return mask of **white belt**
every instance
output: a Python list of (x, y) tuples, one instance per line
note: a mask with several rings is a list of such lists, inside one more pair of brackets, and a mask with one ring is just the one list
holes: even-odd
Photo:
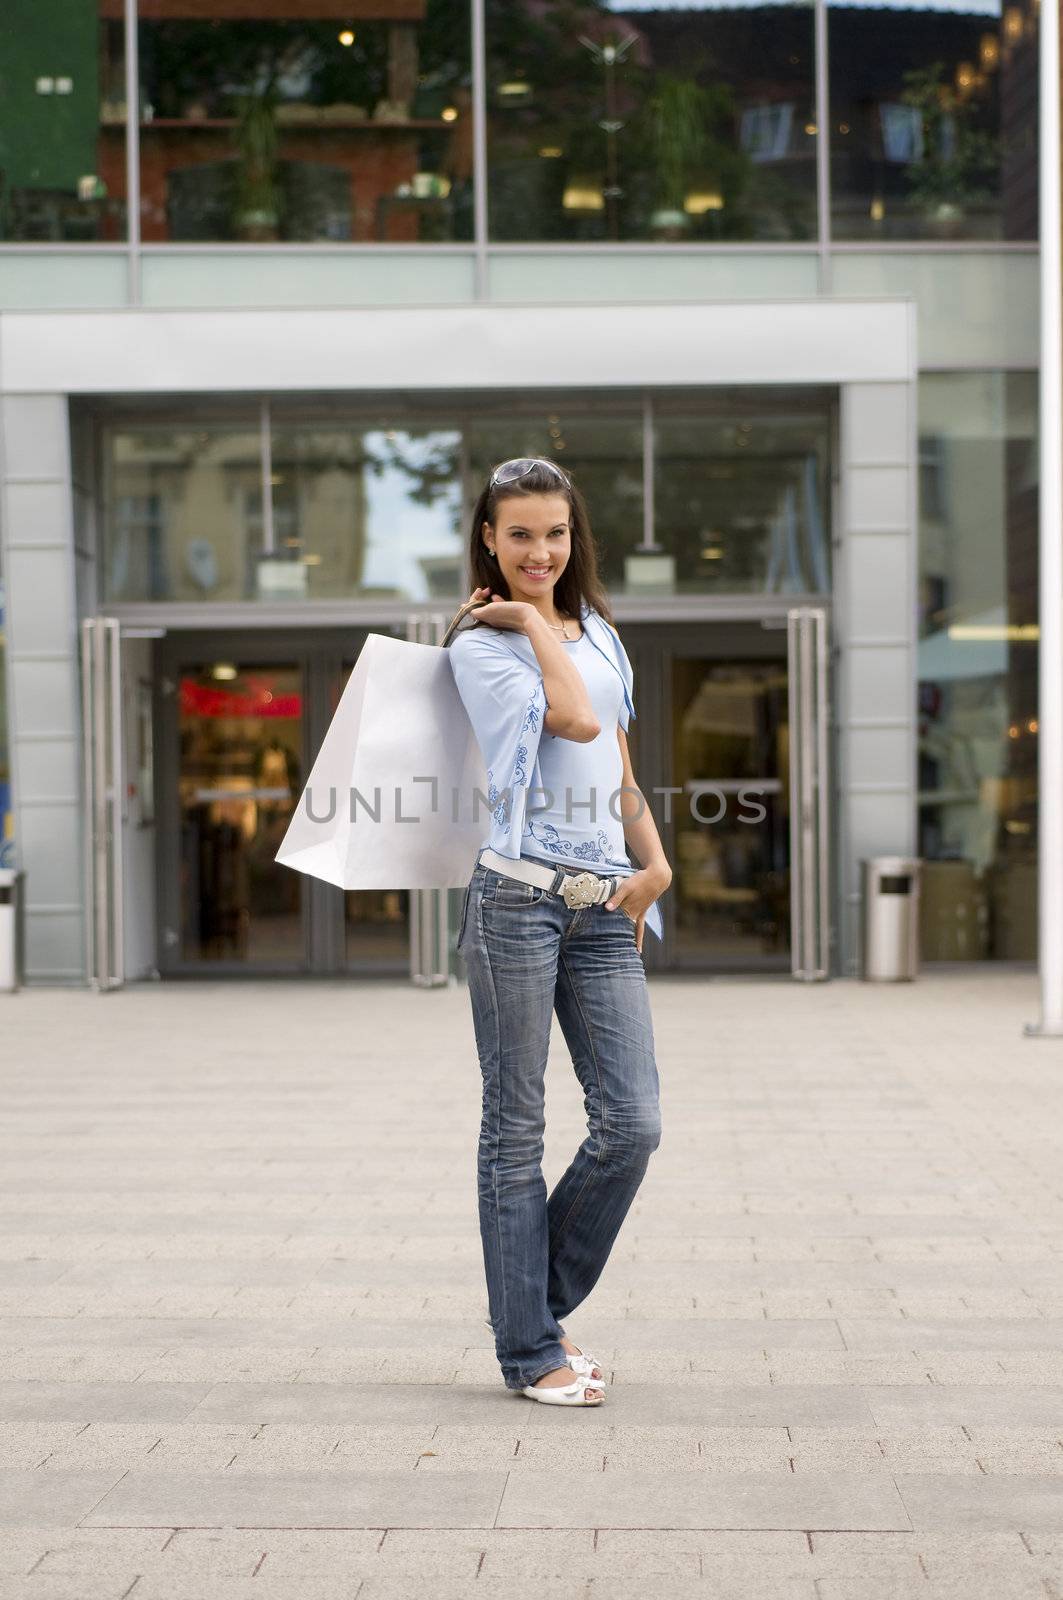
[(523, 859), (512, 859), (486, 847), (478, 855), (478, 863), (509, 877), (540, 887), (552, 893), (560, 893), (569, 909), (604, 902), (612, 894), (619, 880), (615, 877), (607, 877), (588, 871), (578, 871), (560, 866), (553, 868)]

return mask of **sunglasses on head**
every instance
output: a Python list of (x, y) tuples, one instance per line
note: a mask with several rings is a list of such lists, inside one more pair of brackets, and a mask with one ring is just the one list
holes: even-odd
[(542, 466), (555, 474), (566, 486), (571, 487), (570, 481), (565, 473), (553, 463), (543, 458), (514, 458), (503, 463), (491, 473), (490, 486), (512, 482), (525, 475), (537, 466)]

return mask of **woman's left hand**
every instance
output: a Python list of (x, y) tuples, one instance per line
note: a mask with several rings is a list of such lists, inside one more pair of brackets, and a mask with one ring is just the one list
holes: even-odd
[(637, 870), (621, 879), (610, 899), (605, 902), (606, 909), (622, 908), (636, 923), (636, 948), (641, 953), (642, 949), (646, 911), (670, 884), (672, 875), (668, 867), (650, 867)]

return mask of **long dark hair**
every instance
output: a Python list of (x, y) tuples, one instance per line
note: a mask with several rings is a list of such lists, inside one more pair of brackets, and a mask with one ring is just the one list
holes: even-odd
[(598, 573), (598, 555), (585, 499), (565, 468), (565, 482), (561, 482), (546, 466), (537, 464), (520, 478), (511, 482), (492, 485), (489, 477), (476, 502), (473, 514), (469, 550), (469, 564), (472, 577), (471, 588), (486, 587), (508, 601), (512, 597), (497, 558), (491, 556), (483, 541), (483, 525), (485, 521), (495, 526), (497, 503), (506, 498), (560, 493), (567, 499), (570, 509), (570, 557), (553, 591), (558, 612), (574, 618), (580, 617), (584, 603), (590, 605), (612, 625), (613, 619), (607, 596)]

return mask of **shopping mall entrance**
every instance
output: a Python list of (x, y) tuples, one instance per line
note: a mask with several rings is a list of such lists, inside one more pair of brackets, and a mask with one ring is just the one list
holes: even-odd
[[(815, 607), (756, 620), (649, 624), (622, 629), (635, 674), (637, 715), (629, 733), (634, 771), (651, 805), (674, 875), (662, 904), (666, 939), (654, 965), (680, 972), (790, 972), (802, 978), (825, 977), (829, 966), (828, 832), (829, 772), (825, 613)], [(658, 943), (648, 935), (643, 950)]]
[(171, 633), (158, 645), (159, 968), (163, 975), (296, 972), (324, 974), (402, 975), (409, 971), (409, 891), (344, 891), (277, 864), (274, 859), (367, 630), (299, 634), (250, 631), (244, 634)]
[[(344, 891), (276, 864), (274, 857), (368, 629), (200, 631), (120, 630), (116, 621), (86, 623), (87, 726), (91, 726), (96, 810), (91, 819), (96, 981), (107, 986), (155, 969), (161, 976), (297, 974), (418, 977), (430, 983), (462, 969), (453, 948), (461, 891)], [(637, 716), (628, 731), (634, 770), (655, 817), (675, 877), (662, 903), (666, 939), (646, 937), (643, 954), (649, 971), (790, 973), (803, 978), (826, 977), (829, 965), (826, 613), (808, 606), (750, 619), (619, 623), (635, 673)], [(404, 623), (373, 629), (406, 638)], [(116, 749), (122, 751), (123, 771), (109, 774)]]

